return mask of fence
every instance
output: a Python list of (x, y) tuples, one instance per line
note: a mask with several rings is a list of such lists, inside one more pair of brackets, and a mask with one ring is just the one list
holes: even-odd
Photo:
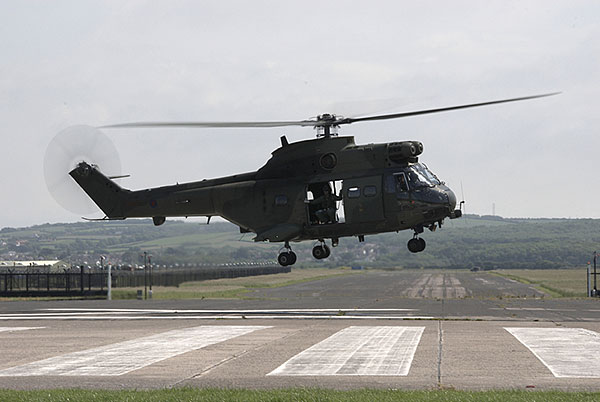
[[(52, 272), (9, 271), (0, 273), (0, 297), (72, 296), (107, 296), (107, 271), (88, 271), (77, 268), (78, 271)], [(291, 272), (291, 267), (273, 266), (253, 266), (251, 267), (210, 267), (179, 269), (162, 269), (127, 271), (112, 270), (112, 287), (139, 287), (151, 284), (155, 286), (177, 286), (184, 282), (224, 278), (242, 277)]]
[(214, 279), (243, 277), (261, 275), (292, 272), (290, 267), (276, 266), (255, 266), (253, 267), (205, 267), (193, 269), (166, 269), (138, 270), (133, 272), (121, 271), (112, 271), (112, 286), (117, 288), (122, 287), (140, 287), (152, 283), (153, 286), (179, 286), (182, 282), (198, 281)]
[(61, 273), (49, 272), (10, 272), (0, 273), (0, 296), (7, 297), (64, 296), (105, 296), (107, 293), (107, 275), (103, 273), (87, 272), (82, 272), (65, 272)]

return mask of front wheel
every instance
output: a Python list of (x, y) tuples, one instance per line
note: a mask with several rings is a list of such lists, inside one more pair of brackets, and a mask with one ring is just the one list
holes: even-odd
[(407, 244), (408, 250), (412, 253), (418, 253), (419, 251), (423, 251), (420, 248), (421, 245), (420, 242), (421, 239), (414, 238), (410, 240), (409, 240)]

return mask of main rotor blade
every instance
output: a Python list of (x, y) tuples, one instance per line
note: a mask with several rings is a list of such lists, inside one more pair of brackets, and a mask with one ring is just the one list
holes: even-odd
[(439, 108), (392, 114), (369, 116), (354, 118), (346, 118), (329, 114), (324, 114), (314, 119), (295, 121), (267, 121), (245, 122), (134, 122), (101, 126), (100, 128), (140, 128), (144, 127), (149, 128), (171, 127), (194, 128), (268, 128), (290, 126), (328, 127), (354, 123), (355, 122), (393, 119), (448, 111), (469, 108), (526, 100), (556, 95), (561, 92), (552, 93), (485, 102)]
[(149, 128), (156, 127), (184, 127), (192, 128), (196, 127), (201, 128), (253, 128), (251, 127), (265, 128), (289, 126), (316, 126), (319, 122), (315, 120), (304, 120), (302, 121), (282, 121), (260, 122), (137, 122), (109, 125), (98, 127), (101, 128), (137, 128), (145, 127)]
[(484, 102), (454, 106), (432, 109), (420, 110), (416, 111), (382, 115), (370, 116), (354, 118), (345, 118), (341, 119), (336, 122), (337, 125), (344, 124), (350, 124), (355, 122), (392, 119), (428, 114), (436, 113), (455, 110), (469, 108), (478, 107), (496, 104), (520, 101), (552, 96), (559, 94), (561, 92), (550, 93), (537, 95), (514, 98), (508, 99)]

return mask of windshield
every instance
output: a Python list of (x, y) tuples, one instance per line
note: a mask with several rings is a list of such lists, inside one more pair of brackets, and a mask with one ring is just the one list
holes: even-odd
[(434, 174), (423, 164), (418, 163), (410, 166), (407, 170), (407, 175), (410, 183), (413, 188), (426, 187), (432, 187), (441, 183)]

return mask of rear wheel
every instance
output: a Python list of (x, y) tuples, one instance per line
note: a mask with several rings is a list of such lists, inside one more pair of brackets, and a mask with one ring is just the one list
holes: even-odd
[(278, 257), (278, 261), (280, 265), (285, 266), (291, 265), (296, 261), (296, 257), (295, 253), (291, 252), (281, 252)]
[(319, 246), (316, 246), (312, 249), (312, 253), (313, 257), (320, 260), (321, 259), (326, 258), (326, 251), (324, 247), (320, 245), (317, 245)]
[(289, 252), (290, 260), (289, 265), (294, 265), (297, 260), (297, 256), (295, 252), (291, 251)]

